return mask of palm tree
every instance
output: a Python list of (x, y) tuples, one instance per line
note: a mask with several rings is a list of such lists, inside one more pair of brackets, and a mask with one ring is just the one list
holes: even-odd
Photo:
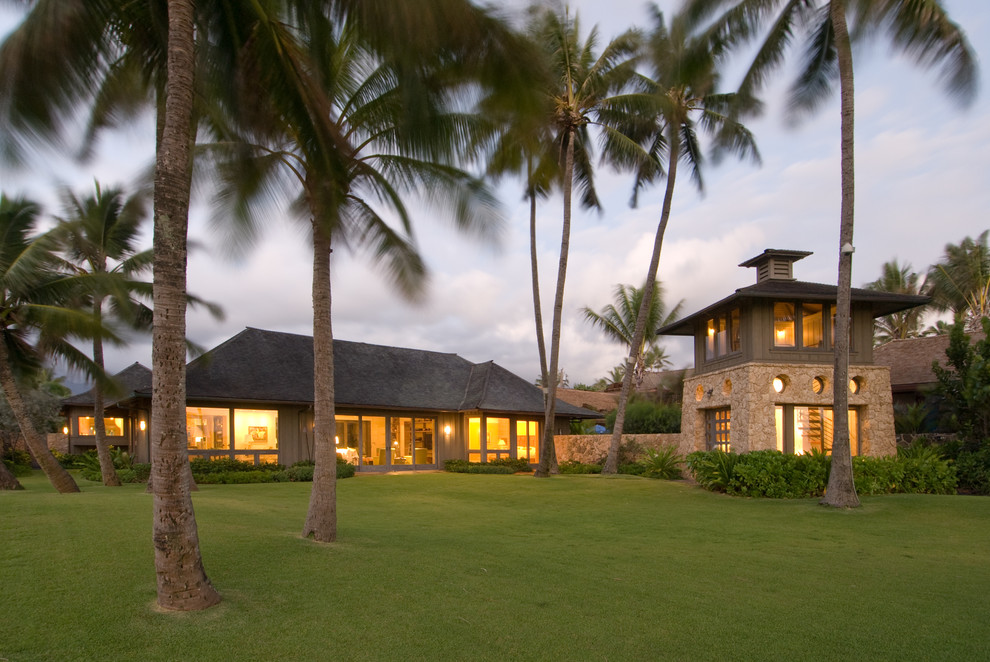
[(739, 46), (762, 34), (763, 39), (739, 88), (739, 97), (751, 103), (773, 70), (781, 66), (796, 34), (805, 41), (802, 69), (791, 91), (791, 112), (804, 113), (816, 108), (831, 92), (837, 77), (840, 96), (840, 153), (841, 193), (833, 386), (833, 408), (835, 412), (831, 469), (828, 487), (822, 503), (834, 507), (855, 507), (859, 505), (853, 481), (848, 420), (848, 364), (854, 213), (854, 92), (853, 61), (846, 9), (854, 22), (854, 34), (872, 38), (881, 31), (888, 33), (893, 45), (924, 67), (941, 66), (943, 80), (949, 93), (965, 101), (971, 100), (976, 88), (976, 59), (962, 31), (950, 20), (940, 0), (804, 0), (689, 0), (694, 17), (707, 17), (728, 6), (712, 27), (715, 38)]
[[(927, 290), (924, 277), (913, 271), (910, 264), (899, 265), (896, 259), (882, 264), (882, 274), (880, 278), (866, 285), (866, 289), (902, 294), (923, 295)], [(875, 319), (874, 344), (881, 344), (891, 340), (918, 337), (920, 333), (922, 318), (928, 306), (920, 306), (908, 310)]]
[[(135, 289), (133, 276), (151, 267), (151, 251), (137, 252), (135, 248), (139, 227), (144, 215), (143, 200), (138, 196), (125, 197), (124, 192), (117, 188), (104, 189), (96, 182), (94, 195), (81, 199), (69, 190), (63, 191), (62, 196), (67, 218), (60, 219), (57, 235), (68, 260), (67, 267), (77, 273), (98, 275), (99, 280), (94, 282), (96, 289), (87, 296), (85, 302), (98, 320), (103, 320), (105, 303), (109, 302), (114, 316), (127, 318), (135, 325), (150, 323), (151, 311), (130, 299)], [(94, 435), (104, 486), (120, 486), (106, 438), (104, 418), (104, 389), (97, 383), (94, 387)], [(104, 349), (102, 339), (98, 336), (93, 339), (93, 359), (100, 371), (104, 369)]]
[[(303, 101), (290, 89), (270, 98), (271, 106), (254, 109), (265, 116), (260, 123), (250, 117), (217, 152), (236, 155), (221, 172), (225, 175), (223, 199), (232, 202), (237, 218), (252, 225), (252, 203), (266, 193), (295, 199), (295, 208), (309, 220), (313, 245), (314, 419), (314, 442), (316, 469), (303, 535), (325, 543), (336, 539), (334, 381), (330, 262), (334, 246), (367, 248), (407, 298), (420, 295), (426, 268), (412, 242), (412, 217), (403, 197), (417, 191), (430, 191), (427, 200), (450, 214), (460, 228), (490, 236), (496, 221), (494, 197), (476, 179), (454, 166), (462, 132), (471, 120), (447, 108), (450, 90), (443, 81), (444, 72), (424, 62), (417, 75), (434, 81), (418, 81), (424, 92), (410, 109), (404, 93), (409, 77), (396, 64), (369, 50), (349, 23), (310, 15), (304, 19), (310, 34), (320, 36), (298, 44), (291, 33), (275, 21), (264, 31), (278, 40), (279, 67), (258, 67), (257, 84), (269, 88), (288, 78), (290, 88), (306, 91)], [(398, 229), (388, 222), (389, 215), (398, 219)], [(420, 118), (410, 125), (411, 115)]]
[(947, 243), (942, 259), (930, 268), (928, 275), (934, 307), (941, 311), (951, 311), (957, 321), (963, 321), (968, 331), (972, 332), (982, 330), (981, 319), (990, 315), (990, 247), (988, 243), (988, 231), (984, 231), (975, 240), (969, 237), (964, 238), (958, 245)]
[(43, 369), (44, 358), (55, 357), (99, 380), (103, 378), (88, 359), (67, 341), (70, 336), (88, 338), (100, 336), (113, 339), (92, 316), (74, 309), (72, 305), (86, 279), (66, 274), (58, 269), (60, 263), (55, 254), (56, 240), (51, 232), (39, 235), (33, 234), (39, 212), (37, 205), (22, 199), (11, 199), (0, 193), (0, 338), (0, 385), (32, 456), (58, 491), (62, 493), (80, 491), (73, 478), (58, 464), (32, 420), (20, 384)]
[[(648, 156), (628, 162), (635, 167), (634, 204), (641, 188), (666, 176), (666, 186), (652, 254), (642, 294), (642, 299), (629, 347), (628, 366), (635, 366), (650, 323), (662, 245), (670, 214), (678, 167), (682, 160), (691, 165), (693, 178), (699, 189), (703, 188), (700, 170), (704, 160), (697, 136), (699, 128), (713, 135), (715, 153), (730, 151), (757, 161), (759, 157), (751, 133), (726, 113), (733, 101), (732, 95), (717, 94), (719, 43), (699, 37), (687, 14), (676, 15), (668, 28), (663, 15), (657, 7), (652, 6), (654, 27), (645, 43), (646, 59), (652, 74), (637, 76), (639, 93), (617, 98), (604, 111), (605, 121), (613, 124), (641, 145)], [(635, 370), (627, 369), (623, 378), (616, 419), (603, 473), (615, 473), (618, 469), (618, 455), (628, 399), (631, 391)], [(622, 146), (622, 141), (607, 144), (609, 150)]]
[[(629, 348), (632, 344), (645, 289), (619, 283), (614, 289), (614, 303), (608, 304), (599, 313), (588, 307), (582, 308), (586, 321), (602, 331), (609, 339), (620, 343)], [(680, 314), (684, 301), (679, 301), (669, 313), (663, 300), (664, 292), (663, 287), (659, 281), (654, 284), (652, 300), (645, 327), (647, 330), (637, 351), (633, 377), (636, 389), (641, 387), (644, 374), (648, 367), (647, 354), (652, 353), (648, 365), (662, 364), (665, 358), (663, 350), (657, 343), (658, 338), (653, 331), (677, 319)]]
[[(634, 72), (638, 38), (636, 33), (628, 32), (612, 40), (597, 57), (594, 52), (597, 40), (597, 30), (593, 29), (585, 41), (581, 44), (578, 19), (552, 10), (544, 10), (536, 16), (532, 33), (543, 48), (554, 83), (546, 93), (553, 109), (553, 143), (562, 178), (563, 218), (551, 331), (551, 339), (546, 375), (558, 374), (564, 289), (568, 259), (573, 186), (577, 183), (584, 207), (595, 208), (601, 207), (594, 188), (589, 125), (597, 123), (597, 113), (609, 98), (625, 86)], [(556, 383), (548, 379), (544, 425), (539, 464), (534, 476), (548, 477), (553, 457), (553, 429), (556, 405)]]

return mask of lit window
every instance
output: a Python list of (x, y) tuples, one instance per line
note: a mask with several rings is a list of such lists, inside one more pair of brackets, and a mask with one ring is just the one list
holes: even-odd
[(795, 304), (787, 302), (776, 302), (774, 305), (774, 347), (795, 347), (796, 338), (795, 331)]
[(812, 389), (814, 393), (819, 394), (823, 392), (825, 388), (825, 382), (824, 378), (820, 377), (815, 377), (812, 381)]
[[(124, 436), (124, 422), (123, 418), (104, 418), (105, 435), (108, 437)], [(90, 416), (88, 417), (78, 417), (78, 430), (80, 436), (95, 436), (95, 418)]]
[(236, 409), (234, 413), (234, 445), (237, 450), (274, 450), (278, 448), (278, 435), (277, 431), (278, 415), (277, 410), (258, 410)]
[(824, 348), (824, 328), (823, 305), (819, 303), (801, 303), (802, 319), (802, 345), (806, 348)]
[(705, 339), (705, 354), (706, 360), (713, 360), (741, 350), (740, 310), (736, 308), (727, 313), (719, 315), (708, 320)]
[(229, 449), (229, 410), (223, 408), (186, 407), (187, 448), (195, 450), (206, 450)]

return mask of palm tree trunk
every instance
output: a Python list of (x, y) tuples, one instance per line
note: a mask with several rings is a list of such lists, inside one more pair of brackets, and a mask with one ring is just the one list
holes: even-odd
[(22, 490), (24, 489), (12, 472), (9, 470), (4, 462), (0, 459), (0, 491), (5, 490)]
[[(530, 249), (534, 310), (534, 315), (543, 389), (545, 412), (548, 405), (548, 385), (549, 381), (542, 313), (542, 306), (539, 287), (539, 279), (536, 234), (537, 208), (537, 198), (535, 188), (530, 184), (529, 196), (530, 208)], [(552, 454), (547, 465), (549, 473), (554, 473), (558, 471), (554, 445), (552, 443), (549, 448)], [(547, 449), (543, 448), (540, 453), (540, 462)], [(532, 177), (531, 170), (528, 177)]]
[[(98, 381), (94, 386), (94, 428), (96, 449), (101, 469), (102, 480), (105, 486), (121, 486), (120, 480), (116, 472), (107, 442), (104, 416), (105, 410), (104, 393), (102, 387)], [(105, 365), (102, 339), (98, 336), (93, 339), (93, 352), (94, 362), (99, 369), (100, 373), (104, 372)], [(102, 300), (96, 296), (93, 306), (94, 317), (99, 321), (102, 317)]]
[(198, 533), (190, 491), (190, 474), (186, 443), (185, 334), (187, 233), (191, 172), (192, 113), (194, 74), (194, 5), (192, 0), (169, 0), (166, 98), (164, 126), (157, 155), (154, 192), (153, 379), (151, 433), (152, 479), (154, 496), (153, 527), (158, 603), (164, 609), (187, 611), (205, 609), (220, 602), (221, 597), (206, 576), (199, 547)]
[(834, 423), (830, 474), (826, 493), (820, 503), (835, 507), (857, 507), (861, 504), (855, 490), (849, 434), (848, 411), (848, 378), (852, 256), (854, 213), (854, 90), (852, 54), (846, 22), (844, 0), (830, 0), (830, 12), (838, 58), (840, 85), (841, 123), (841, 197), (837, 301), (834, 347), (833, 411)]
[(679, 157), (679, 145), (676, 124), (672, 124), (673, 129), (669, 141), (668, 165), (667, 180), (660, 221), (655, 236), (655, 241), (638, 314), (622, 383), (615, 421), (605, 464), (602, 470), (602, 474), (615, 474), (618, 470), (618, 457), (624, 425), (625, 413), (633, 381), (633, 375), (645, 337), (647, 320), (649, 316), (653, 299), (663, 241), (671, 209)]
[(312, 225), (314, 255), (312, 292), (314, 321), (313, 328), (314, 372), (314, 439), (315, 469), (308, 510), (303, 530), (303, 537), (310, 537), (319, 542), (332, 542), (336, 540), (337, 521), (336, 510), (336, 452), (333, 440), (335, 436), (334, 372), (333, 339), (331, 320), (331, 277), (330, 270), (331, 238), (328, 230), (318, 222), (319, 215), (314, 214)]
[(9, 363), (9, 357), (6, 345), (0, 341), (0, 385), (31, 454), (55, 488), (60, 493), (74, 493), (80, 491), (72, 476), (57, 462), (48, 448), (47, 443), (32, 422), (27, 407), (24, 402)]
[(545, 384), (546, 392), (546, 402), (545, 417), (539, 465), (534, 473), (535, 477), (546, 477), (550, 476), (551, 459), (555, 460), (554, 428), (558, 369), (563, 301), (569, 246), (569, 240), (571, 221), (571, 206), (575, 131), (572, 127), (568, 132), (563, 183), (563, 213), (562, 234), (553, 315), (551, 337), (551, 347), (548, 370)]

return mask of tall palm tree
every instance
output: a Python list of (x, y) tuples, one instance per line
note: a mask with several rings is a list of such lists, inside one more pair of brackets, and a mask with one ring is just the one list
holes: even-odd
[[(661, 11), (654, 5), (651, 9), (654, 26), (645, 43), (645, 58), (651, 72), (637, 77), (638, 93), (616, 98), (603, 112), (604, 118), (640, 144), (648, 156), (629, 162), (635, 169), (634, 204), (641, 188), (664, 177), (666, 184), (655, 240), (630, 347), (627, 366), (636, 366), (638, 351), (645, 339), (652, 309), (663, 240), (669, 219), (679, 164), (683, 161), (692, 167), (692, 176), (699, 189), (703, 188), (701, 173), (704, 158), (697, 136), (699, 129), (711, 134), (715, 153), (728, 151), (758, 161), (759, 157), (751, 133), (727, 113), (734, 97), (717, 93), (720, 43), (700, 37), (688, 14), (676, 15), (668, 26)], [(603, 473), (615, 473), (618, 469), (618, 454), (624, 422), (626, 405), (631, 391), (635, 370), (627, 369), (623, 378), (616, 418)], [(623, 146), (615, 134), (617, 141), (606, 143), (609, 151)]]
[[(588, 307), (583, 308), (584, 319), (600, 330), (610, 339), (630, 348), (634, 340), (635, 330), (643, 300), (645, 287), (638, 288), (631, 285), (617, 284), (614, 291), (614, 303), (608, 304), (599, 313)], [(655, 352), (655, 357), (652, 361), (662, 360), (663, 351), (657, 344), (658, 338), (653, 331), (676, 320), (680, 314), (684, 301), (679, 301), (669, 312), (664, 301), (664, 288), (658, 280), (653, 287), (654, 295), (651, 302), (645, 326), (647, 330), (644, 334), (636, 355), (633, 380), (636, 388), (640, 388), (647, 366), (647, 350)]]
[[(424, 91), (411, 110), (404, 94), (409, 75), (365, 46), (350, 23), (309, 15), (301, 17), (311, 38), (299, 43), (285, 26), (273, 20), (264, 31), (279, 42), (269, 62), (280, 62), (279, 67), (258, 66), (257, 84), (268, 87), (288, 78), (290, 89), (270, 98), (270, 106), (254, 109), (267, 117), (246, 118), (240, 134), (216, 150), (237, 155), (220, 172), (226, 176), (223, 195), (241, 221), (252, 222), (252, 202), (267, 193), (295, 199), (295, 208), (310, 224), (313, 249), (314, 439), (316, 469), (303, 535), (325, 543), (336, 539), (334, 384), (330, 262), (334, 246), (365, 248), (383, 265), (392, 281), (408, 298), (420, 296), (426, 269), (412, 241), (412, 218), (404, 197), (427, 190), (426, 200), (449, 214), (460, 228), (494, 237), (496, 201), (488, 189), (455, 165), (461, 132), (469, 130), (470, 118), (451, 111), (446, 102), (450, 92), (443, 80), (444, 73), (425, 62), (418, 68), (418, 77), (433, 77), (433, 81), (418, 80)], [(308, 99), (298, 100), (297, 90), (304, 90)], [(398, 228), (388, 221), (397, 218)]]
[[(926, 294), (927, 290), (924, 276), (913, 271), (910, 264), (900, 265), (896, 259), (883, 263), (881, 277), (864, 286), (868, 289), (901, 294), (920, 295)], [(908, 310), (875, 319), (874, 344), (881, 344), (891, 340), (918, 337), (921, 333), (922, 318), (928, 306), (920, 306)]]
[(80, 491), (74, 480), (54, 459), (44, 439), (32, 421), (20, 387), (22, 382), (42, 369), (45, 358), (54, 357), (98, 379), (104, 378), (86, 357), (68, 342), (70, 337), (92, 338), (98, 336), (114, 339), (92, 315), (76, 310), (72, 306), (86, 280), (60, 271), (60, 262), (55, 254), (56, 240), (51, 232), (33, 235), (39, 212), (37, 205), (22, 199), (11, 199), (0, 193), (0, 327), (0, 385), (32, 456), (58, 491), (63, 493)]
[(951, 311), (956, 320), (964, 322), (968, 332), (982, 330), (981, 318), (990, 316), (990, 247), (988, 243), (988, 231), (984, 231), (975, 240), (966, 236), (958, 245), (946, 244), (942, 259), (930, 268), (928, 275), (934, 307), (941, 311)]
[(741, 98), (752, 102), (772, 71), (780, 67), (797, 34), (804, 42), (802, 69), (792, 89), (790, 104), (793, 113), (803, 113), (815, 109), (831, 92), (837, 78), (840, 95), (840, 160), (841, 186), (833, 392), (834, 425), (831, 472), (823, 504), (835, 507), (855, 507), (860, 504), (853, 481), (848, 419), (848, 380), (849, 336), (854, 217), (854, 73), (848, 17), (853, 18), (853, 35), (873, 39), (879, 32), (886, 32), (895, 48), (912, 57), (922, 67), (941, 67), (941, 78), (950, 94), (964, 101), (972, 100), (976, 87), (976, 59), (961, 29), (953, 23), (939, 0), (689, 0), (694, 17), (709, 17), (729, 7), (714, 23), (711, 33), (733, 45), (742, 45), (760, 36), (762, 40), (738, 90)]
[[(113, 316), (127, 318), (133, 325), (150, 324), (151, 310), (131, 300), (135, 289), (134, 275), (151, 268), (151, 250), (138, 252), (135, 246), (144, 212), (143, 199), (139, 196), (126, 197), (121, 189), (114, 188), (104, 189), (97, 181), (93, 195), (80, 198), (68, 189), (61, 193), (66, 214), (57, 227), (56, 234), (67, 257), (67, 267), (79, 274), (95, 274), (99, 279), (93, 281), (95, 289), (87, 294), (84, 305), (88, 305), (97, 319), (103, 321), (105, 304), (109, 303)], [(120, 486), (107, 441), (104, 418), (105, 392), (97, 383), (94, 387), (94, 435), (104, 486)], [(105, 365), (102, 337), (93, 338), (93, 361), (102, 372)]]
[[(546, 91), (553, 111), (552, 122), (553, 142), (560, 171), (563, 201), (561, 243), (558, 264), (551, 331), (551, 338), (546, 375), (558, 374), (564, 290), (568, 262), (573, 186), (577, 184), (584, 207), (600, 208), (594, 185), (589, 125), (598, 124), (607, 132), (609, 128), (597, 122), (597, 113), (607, 100), (625, 86), (635, 71), (635, 56), (638, 45), (638, 33), (627, 32), (609, 42), (600, 54), (596, 56), (597, 30), (593, 29), (585, 41), (581, 43), (578, 19), (550, 9), (537, 13), (532, 31), (544, 51), (553, 80), (553, 86)], [(545, 417), (539, 464), (534, 475), (541, 478), (549, 475), (553, 451), (553, 429), (556, 406), (556, 382), (550, 379), (547, 386)]]

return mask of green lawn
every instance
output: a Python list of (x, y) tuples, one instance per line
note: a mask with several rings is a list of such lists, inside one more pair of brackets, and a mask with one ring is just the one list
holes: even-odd
[(832, 512), (811, 501), (746, 500), (711, 494), (689, 485), (629, 477), (563, 476), (541, 481), (523, 476), (424, 474), (397, 476), (361, 476), (339, 483), (339, 543), (326, 547), (300, 538), (310, 484), (203, 486), (194, 498), (205, 565), (225, 602), (206, 612), (181, 614), (156, 611), (151, 539), (151, 501), (142, 484), (113, 489), (82, 481), (83, 494), (55, 495), (39, 475), (22, 480), (28, 491), (0, 494), (0, 660), (500, 660), (988, 660), (990, 651), (990, 498), (905, 495), (866, 498), (858, 511)]

